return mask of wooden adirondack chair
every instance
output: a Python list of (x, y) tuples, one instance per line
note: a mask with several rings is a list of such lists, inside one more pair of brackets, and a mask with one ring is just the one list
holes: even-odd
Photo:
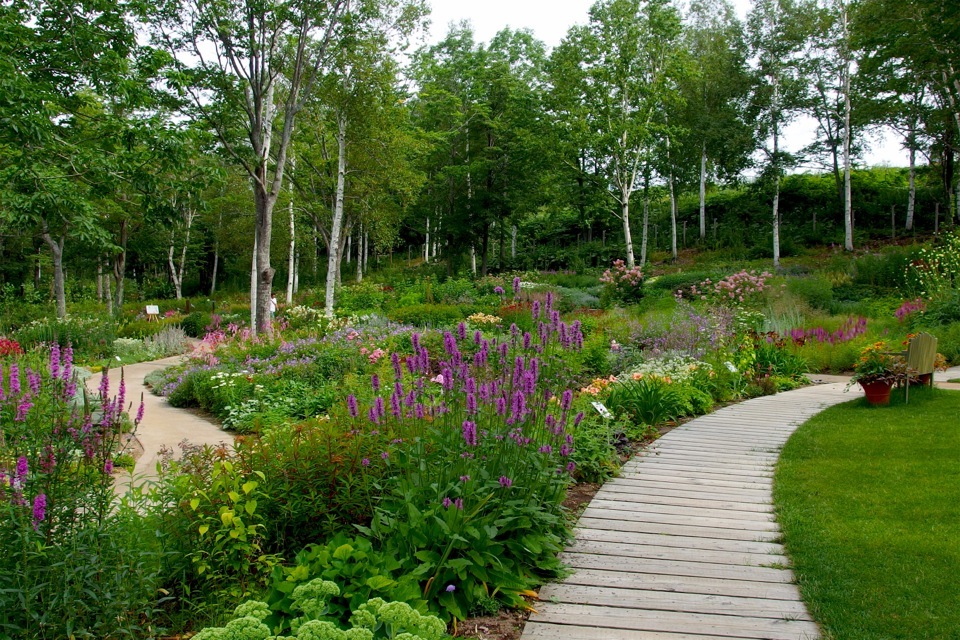
[(933, 380), (934, 366), (937, 350), (938, 339), (933, 335), (924, 332), (912, 337), (904, 354), (908, 370), (906, 378), (906, 401), (909, 402), (909, 389), (911, 376), (921, 376), (929, 374), (930, 386), (933, 387)]

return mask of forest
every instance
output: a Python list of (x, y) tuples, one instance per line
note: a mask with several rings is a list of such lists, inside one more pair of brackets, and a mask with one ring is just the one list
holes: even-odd
[[(958, 209), (955, 160), (960, 129), (958, 15), (942, 0), (761, 0), (742, 23), (724, 0), (697, 0), (682, 8), (666, 0), (604, 0), (551, 51), (527, 31), (504, 30), (486, 43), (476, 41), (468, 24), (453, 25), (441, 42), (418, 46), (430, 10), (419, 0), (335, 0), (328, 2), (210, 2), (206, 0), (125, 3), (21, 0), (3, 3), (0, 52), (0, 285), (4, 302), (50, 300), (58, 317), (66, 314), (66, 301), (95, 297), (112, 313), (126, 300), (213, 294), (218, 290), (250, 290), (253, 325), (266, 331), (271, 291), (290, 301), (301, 282), (326, 286), (325, 312), (331, 314), (337, 285), (387, 261), (442, 262), (448, 274), (498, 272), (513, 268), (558, 269), (608, 265), (616, 257), (643, 266), (658, 250), (676, 254), (689, 247), (731, 248), (778, 262), (801, 246), (835, 244), (851, 251), (873, 237), (897, 237), (951, 223)], [(909, 168), (865, 167), (859, 164), (870, 131), (890, 127), (909, 151)], [(800, 116), (815, 119), (817, 139), (800, 153), (784, 153), (783, 129)]]

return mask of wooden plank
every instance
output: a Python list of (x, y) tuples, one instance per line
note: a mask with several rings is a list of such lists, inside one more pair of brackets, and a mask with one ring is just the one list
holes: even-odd
[(713, 564), (723, 564), (741, 566), (769, 567), (774, 566), (789, 566), (789, 560), (783, 555), (766, 555), (750, 554), (722, 551), (709, 551), (701, 549), (689, 549), (673, 546), (659, 546), (631, 541), (625, 542), (597, 541), (584, 538), (576, 540), (567, 550), (571, 552), (598, 555), (605, 555), (636, 558), (645, 558), (689, 562), (701, 562)]
[(766, 522), (746, 521), (735, 518), (727, 518), (710, 516), (652, 513), (654, 512), (642, 512), (619, 509), (589, 506), (582, 515), (587, 517), (669, 524), (696, 527), (704, 527), (741, 530), (755, 532), (775, 532), (779, 531), (778, 525), (771, 521)]
[(669, 446), (656, 445), (639, 455), (661, 456), (665, 455), (682, 456), (703, 459), (716, 459), (732, 461), (740, 461), (744, 464), (768, 464), (774, 464), (780, 455), (778, 451), (763, 452), (749, 451), (743, 451), (742, 447), (732, 448), (728, 450), (719, 450), (713, 447), (692, 447), (680, 441), (675, 441)]
[(754, 582), (743, 580), (730, 580), (702, 577), (664, 575), (652, 573), (635, 573), (586, 568), (577, 568), (563, 583), (590, 586), (606, 586), (653, 591), (664, 591), (674, 593), (683, 593), (706, 594), (800, 601), (799, 592), (795, 584), (789, 583)]
[(773, 474), (773, 470), (765, 471), (753, 470), (749, 471), (732, 469), (711, 469), (707, 470), (692, 463), (688, 464), (669, 462), (661, 462), (654, 459), (645, 459), (637, 461), (635, 468), (639, 473), (647, 470), (654, 471), (695, 472), (699, 476), (734, 480), (771, 479)]
[(642, 609), (722, 615), (730, 615), (730, 611), (737, 611), (737, 616), (778, 619), (812, 620), (802, 603), (794, 601), (720, 595), (695, 594), (596, 586), (570, 585), (548, 585), (540, 591), (540, 599), (552, 603), (595, 605), (623, 609)]
[(734, 566), (722, 564), (661, 560), (649, 558), (633, 558), (627, 557), (613, 558), (608, 556), (569, 552), (563, 552), (561, 557), (574, 568), (584, 568), (610, 570), (634, 573), (652, 573), (677, 577), (681, 576), (789, 584), (792, 583), (792, 573), (788, 570), (765, 567)]
[(574, 604), (547, 605), (539, 614), (532, 616), (532, 620), (577, 626), (588, 626), (645, 631), (684, 633), (696, 632), (708, 629), (714, 634), (721, 637), (766, 640), (793, 640), (817, 637), (818, 629), (812, 622), (797, 620), (774, 620), (762, 618), (640, 610), (631, 610), (608, 607)]
[(620, 510), (640, 514), (652, 514), (677, 515), (724, 519), (734, 519), (747, 523), (769, 523), (774, 522), (773, 514), (755, 511), (738, 511), (727, 509), (720, 509), (710, 506), (674, 505), (646, 502), (633, 502), (610, 499), (606, 496), (602, 497), (598, 495), (590, 503), (591, 508), (610, 510)]
[(689, 455), (665, 453), (661, 454), (654, 454), (638, 456), (638, 460), (645, 461), (652, 461), (667, 464), (679, 464), (685, 466), (693, 466), (699, 469), (742, 472), (740, 471), (771, 473), (775, 464), (759, 462), (749, 463), (720, 458), (700, 457)]
[(670, 536), (670, 535), (761, 542), (777, 542), (781, 535), (776, 532), (760, 532), (704, 526), (677, 525), (669, 523), (622, 520), (606, 517), (602, 511), (598, 517), (584, 516), (577, 522), (580, 526), (598, 529), (614, 530)]
[[(523, 638), (533, 640), (718, 640), (716, 635), (704, 635), (696, 634), (660, 632), (580, 627), (558, 624), (547, 623), (531, 620), (524, 627)], [(461, 628), (466, 629), (471, 635), (475, 631), (461, 624)]]
[(765, 513), (773, 513), (772, 504), (767, 503), (747, 502), (740, 502), (727, 499), (705, 499), (701, 497), (681, 497), (666, 495), (660, 492), (638, 490), (619, 486), (617, 487), (606, 487), (597, 494), (597, 498), (621, 501), (629, 503), (639, 503), (699, 507), (722, 509), (733, 512), (738, 511)]
[(738, 495), (751, 496), (757, 498), (769, 498), (771, 494), (772, 483), (746, 482), (731, 481), (711, 478), (701, 478), (691, 475), (686, 476), (675, 474), (643, 474), (630, 472), (608, 482), (619, 486), (628, 486), (684, 490), (701, 490), (706, 493), (722, 494), (727, 496)]
[(776, 558), (782, 557), (783, 549), (781, 545), (774, 543), (697, 537), (693, 536), (651, 534), (636, 532), (614, 531), (589, 527), (577, 527), (575, 533), (578, 541), (601, 541), (648, 545), (652, 547), (677, 547), (682, 550), (703, 551), (720, 551), (760, 557), (763, 561), (776, 562)]

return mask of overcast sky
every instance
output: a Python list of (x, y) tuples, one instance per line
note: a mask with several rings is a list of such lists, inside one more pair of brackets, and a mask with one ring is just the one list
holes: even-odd
[[(589, 8), (596, 0), (427, 0), (432, 7), (429, 41), (436, 42), (442, 39), (451, 23), (466, 20), (472, 25), (477, 41), (488, 42), (497, 32), (506, 27), (514, 29), (531, 28), (536, 36), (551, 48), (557, 45), (573, 24), (586, 24)], [(907, 157), (895, 136), (884, 136), (878, 140), (872, 141), (872, 148), (866, 155), (865, 160), (868, 165), (888, 164), (894, 166), (907, 166)], [(787, 129), (788, 151), (796, 151), (813, 140), (816, 125), (810, 118), (799, 121)], [(732, 0), (742, 20), (752, 6), (750, 0)]]

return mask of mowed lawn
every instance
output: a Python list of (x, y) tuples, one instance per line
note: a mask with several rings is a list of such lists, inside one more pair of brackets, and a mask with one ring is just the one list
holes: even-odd
[(859, 400), (830, 408), (799, 428), (784, 449), (777, 468), (774, 495), (788, 553), (793, 561), (803, 597), (826, 637), (838, 640), (918, 638), (960, 639), (960, 392), (913, 388), (907, 405), (898, 391), (890, 407), (874, 408)]

